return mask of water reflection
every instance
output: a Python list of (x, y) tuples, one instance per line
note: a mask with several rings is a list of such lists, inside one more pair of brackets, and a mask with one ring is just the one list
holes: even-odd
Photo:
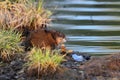
[(68, 49), (72, 49), (76, 51), (92, 53), (103, 53), (101, 54), (107, 53), (120, 52), (120, 1), (118, 0), (52, 0), (50, 1), (46, 0), (49, 2), (47, 3), (46, 1), (46, 7), (51, 10), (54, 11), (52, 18), (54, 19), (50, 26), (64, 32), (67, 35), (68, 41), (66, 44), (66, 45)]
[(120, 9), (118, 8), (76, 8), (78, 7), (74, 8), (70, 7), (72, 8), (59, 8), (55, 10), (58, 11), (65, 11), (78, 12), (85, 12), (86, 11), (91, 12), (95, 12), (93, 11), (98, 12), (104, 11), (105, 12), (111, 11), (112, 12), (117, 11), (115, 12), (120, 12)]
[(88, 15), (87, 16), (83, 15), (78, 15), (80, 16), (76, 15), (59, 15), (51, 17), (54, 19), (61, 19), (74, 20), (92, 20), (90, 19), (95, 20), (101, 20), (104, 21), (102, 20), (106, 21), (104, 20), (111, 21), (120, 21), (120, 16), (96, 16), (90, 15), (92, 16)]
[(109, 5), (107, 4), (111, 5), (115, 5), (113, 4), (118, 5), (120, 4), (119, 0), (107, 0), (109, 1), (105, 0), (106, 1), (102, 0), (90, 0), (92, 1), (88, 0), (70, 0), (72, 1), (68, 0), (52, 0), (54, 1), (53, 4), (60, 5), (75, 5), (73, 4), (78, 5)]
[[(120, 36), (67, 36), (69, 39), (69, 41), (84, 41), (95, 42), (120, 42)], [(108, 41), (108, 40), (109, 40), (110, 41)], [(119, 45), (120, 45), (120, 44), (119, 43)]]

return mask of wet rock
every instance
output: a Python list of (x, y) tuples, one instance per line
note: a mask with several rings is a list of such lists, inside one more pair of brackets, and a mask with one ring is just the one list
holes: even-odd
[(15, 65), (16, 63), (16, 61), (13, 61), (9, 64), (11, 65)]
[(113, 78), (110, 80), (120, 80), (120, 76), (119, 78)]
[[(64, 68), (64, 71), (60, 73), (60, 72), (58, 72), (54, 75), (54, 79), (53, 80), (79, 80), (81, 78), (79, 76), (77, 73), (76, 70), (71, 70), (72, 69)], [(51, 80), (52, 80), (52, 79)]]
[[(21, 56), (21, 53), (20, 55), (16, 55), (14, 59), (10, 62), (3, 62), (1, 67), (0, 65), (0, 80), (19, 80), (19, 79), (20, 78), (22, 78), (23, 75), (20, 74), (23, 74), (19, 71), (22, 70), (24, 64), (24, 60), (22, 59), (26, 56)], [(23, 79), (21, 79), (20, 80), (21, 80)]]
[[(68, 55), (67, 56), (67, 60), (62, 63), (61, 65), (62, 69), (59, 71), (58, 71), (53, 75), (42, 77), (41, 80), (120, 80), (120, 54), (116, 54), (107, 56), (97, 57), (91, 57), (91, 59), (89, 60), (87, 60), (83, 62), (78, 62), (74, 61), (71, 57), (71, 54), (70, 54)], [(15, 59), (9, 63), (5, 63), (4, 65), (0, 66), (0, 80), (37, 80), (38, 77), (32, 76), (34, 77), (31, 77), (27, 75), (26, 74), (25, 69), (27, 69), (23, 67), (24, 63), (25, 63), (24, 58), (26, 56), (18, 56), (20, 57), (16, 57), (16, 59)], [(38, 80), (40, 80), (39, 78)], [(79, 52), (78, 53), (79, 55)]]
[(10, 80), (10, 78), (5, 75), (0, 75), (0, 80)]
[(107, 78), (112, 78), (110, 80), (113, 78), (118, 77), (118, 80), (120, 80), (120, 76), (119, 78), (120, 74), (120, 54), (112, 54), (114, 55), (105, 56), (94, 58), (89, 61), (84, 64), (86, 65), (83, 65), (82, 69), (84, 70), (86, 78), (92, 80), (94, 76), (95, 78), (96, 76), (96, 80), (107, 80)]
[(23, 77), (20, 78), (16, 80), (27, 80)]

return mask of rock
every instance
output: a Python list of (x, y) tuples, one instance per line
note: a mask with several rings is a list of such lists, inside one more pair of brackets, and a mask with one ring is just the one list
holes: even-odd
[[(55, 72), (55, 74), (53, 75), (50, 74), (48, 77), (48, 75), (44, 77), (43, 76), (41, 80), (120, 80), (120, 54), (108, 55), (110, 56), (91, 57), (91, 59), (89, 60), (87, 60), (83, 62), (78, 62), (74, 61), (71, 57), (71, 53), (69, 56), (68, 54), (66, 59), (69, 59), (61, 63), (61, 69)], [(38, 76), (33, 76), (31, 77), (27, 75), (26, 74), (25, 69), (27, 68), (23, 67), (23, 66), (25, 62), (24, 59), (25, 56), (19, 56), (18, 58), (13, 61), (12, 61), (9, 63), (3, 64), (5, 65), (0, 66), (0, 80), (37, 80)], [(79, 52), (76, 53), (79, 54)], [(39, 78), (38, 80), (40, 80)]]
[(15, 65), (16, 63), (16, 61), (13, 61), (9, 64), (11, 65)]
[(110, 80), (120, 80), (120, 76), (119, 78), (113, 78)]
[(0, 80), (10, 80), (10, 78), (5, 75), (0, 75)]
[(13, 77), (16, 79), (17, 79), (20, 77), (18, 76)]
[[(68, 68), (63, 68), (63, 71), (62, 72), (58, 72), (54, 75), (54, 79), (50, 79), (53, 80), (80, 80), (79, 74), (75, 71), (77, 70), (73, 70)], [(49, 79), (48, 78), (48, 80), (49, 80)]]
[(18, 74), (20, 74), (24, 73), (24, 69), (23, 69), (19, 71)]
[(11, 78), (13, 78), (16, 74), (16, 72), (12, 70), (9, 72), (5, 74)]
[(97, 79), (95, 80), (106, 80), (103, 76), (99, 76), (95, 78)]
[(120, 80), (120, 78), (119, 76), (120, 76), (120, 54), (115, 54), (111, 55), (105, 56), (94, 58), (93, 58), (89, 61), (87, 62), (81, 67), (85, 73), (86, 78), (92, 80), (94, 76), (95, 78), (96, 76), (96, 80), (107, 80), (107, 78), (111, 78), (110, 80), (112, 80), (112, 78), (116, 77), (119, 77), (119, 78), (119, 79), (117, 80)]
[(27, 80), (23, 77), (20, 78), (16, 80)]

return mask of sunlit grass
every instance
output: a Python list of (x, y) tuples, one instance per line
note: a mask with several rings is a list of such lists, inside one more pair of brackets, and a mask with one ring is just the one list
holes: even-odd
[(23, 51), (22, 48), (17, 44), (20, 42), (20, 38), (21, 34), (14, 32), (12, 31), (14, 30), (9, 29), (11, 30), (7, 30), (3, 29), (4, 30), (0, 30), (0, 56), (3, 60), (7, 61), (11, 60), (11, 56), (14, 56), (14, 54), (19, 53), (22, 51)]
[(41, 25), (47, 24), (50, 20), (49, 18), (51, 14), (51, 12), (43, 8), (43, 2), (42, 0), (38, 0), (40, 1), (36, 4), (35, 5), (35, 0), (13, 0), (15, 1), (10, 0), (6, 0), (4, 1), (0, 1), (0, 19), (1, 17), (0, 22), (0, 28), (12, 28), (10, 27), (17, 29), (15, 28), (19, 28), (23, 27), (23, 26), (33, 30), (36, 29), (41, 28), (39, 27), (44, 27)]
[(29, 56), (29, 60), (31, 60), (27, 63), (28, 69), (28, 73), (31, 75), (38, 75), (39, 77), (43, 76), (50, 75), (54, 74), (57, 70), (60, 64), (63, 60), (64, 55), (61, 55), (57, 52), (52, 52), (49, 50), (45, 50), (44, 52), (39, 49), (34, 48)]

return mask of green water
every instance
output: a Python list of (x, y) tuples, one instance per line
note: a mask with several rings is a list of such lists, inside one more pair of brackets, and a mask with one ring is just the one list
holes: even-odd
[(67, 38), (68, 41), (67, 41), (66, 45), (68, 49), (71, 49), (76, 51), (99, 54), (109, 53), (120, 52), (120, 0), (47, 0), (45, 4), (46, 7), (53, 12), (54, 12), (52, 17), (51, 17), (53, 20), (50, 26), (57, 29), (66, 34)]

